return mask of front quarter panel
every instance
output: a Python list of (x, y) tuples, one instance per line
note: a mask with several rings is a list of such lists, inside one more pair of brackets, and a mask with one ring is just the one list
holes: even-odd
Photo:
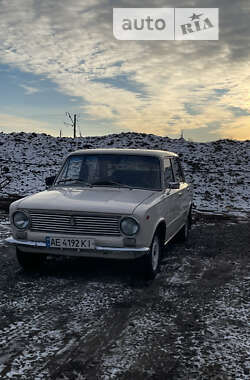
[[(186, 184), (182, 190), (184, 192), (183, 196), (183, 200), (181, 204), (178, 195), (179, 190), (169, 190), (160, 192), (156, 192), (153, 196), (146, 200), (135, 209), (134, 215), (140, 222), (140, 231), (137, 237), (137, 244), (141, 246), (150, 246), (157, 227), (161, 222), (165, 222), (166, 230), (164, 240), (167, 241), (177, 233), (180, 227), (184, 225), (192, 204), (192, 194), (190, 186)], [(175, 210), (177, 210), (179, 205), (181, 209), (180, 215), (176, 215)]]
[(140, 229), (139, 233), (137, 237), (137, 245), (142, 246), (150, 246), (155, 232), (157, 227), (161, 221), (165, 221), (161, 211), (162, 207), (162, 202), (164, 202), (164, 193), (162, 190), (161, 192), (157, 191), (152, 197), (146, 200), (138, 206), (134, 212), (134, 216), (139, 220), (140, 224)]

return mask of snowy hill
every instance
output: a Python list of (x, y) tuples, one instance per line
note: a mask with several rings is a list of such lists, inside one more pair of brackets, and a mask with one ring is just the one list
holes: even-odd
[(55, 174), (66, 154), (77, 149), (85, 149), (101, 147), (160, 149), (172, 151), (179, 154), (183, 162), (187, 180), (193, 184), (195, 207), (199, 210), (206, 210), (224, 212), (250, 211), (249, 197), (250, 171), (249, 165), (250, 151), (250, 141), (220, 140), (208, 143), (199, 143), (187, 141), (183, 139), (173, 139), (140, 133), (126, 133), (114, 134), (101, 137), (92, 137), (78, 138), (77, 143), (71, 138), (56, 138), (45, 134), (27, 133), (22, 133), (0, 134), (0, 164), (1, 182), (10, 178), (10, 183), (0, 191), (0, 198), (6, 198), (10, 196), (24, 196), (45, 189), (44, 182), (46, 177)]

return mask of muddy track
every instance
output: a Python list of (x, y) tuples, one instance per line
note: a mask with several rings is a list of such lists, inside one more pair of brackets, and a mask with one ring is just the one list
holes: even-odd
[(58, 352), (55, 358), (56, 360), (56, 366), (50, 366), (50, 373), (51, 379), (58, 379), (62, 373), (65, 375), (71, 376), (72, 373), (77, 367), (84, 368), (86, 373), (88, 373), (88, 378), (95, 378), (98, 363), (104, 352), (108, 350), (119, 337), (121, 333), (127, 324), (129, 317), (129, 309), (118, 309), (116, 310), (110, 310), (103, 318), (98, 320), (94, 329), (92, 328), (90, 332), (83, 336), (72, 345), (72, 350), (65, 353)]
[[(111, 309), (110, 300), (106, 295), (110, 293), (110, 289), (99, 289), (94, 282), (77, 284), (69, 280), (64, 286), (57, 287), (58, 296), (51, 297), (51, 290), (45, 295), (45, 299), (40, 304), (34, 295), (34, 293), (29, 302), (22, 302), (23, 312), (21, 321), (17, 321), (2, 330), (0, 334), (0, 352), (4, 352), (4, 360), (2, 359), (3, 368), (0, 373), (2, 378), (12, 376), (19, 376), (26, 379), (30, 372), (28, 367), (31, 367), (30, 377), (43, 373), (45, 379), (48, 375), (48, 364), (51, 359), (60, 361), (60, 356), (62, 356), (63, 363), (69, 355), (74, 357), (74, 351), (79, 357), (79, 348), (91, 339), (102, 336), (102, 332), (110, 326), (109, 320), (119, 321), (118, 329), (122, 320), (120, 315), (117, 315), (117, 310), (114, 316), (109, 312), (106, 318), (107, 310)], [(20, 364), (28, 361), (28, 365), (25, 371), (25, 377), (23, 377), (23, 368), (20, 369)], [(15, 299), (9, 306), (9, 308), (13, 307), (18, 310), (18, 303)], [(59, 371), (51, 367), (51, 376)], [(65, 354), (65, 346), (68, 348)], [(35, 299), (37, 304), (33, 304)], [(35, 291), (32, 289), (31, 294)], [(119, 298), (123, 297), (119, 294)], [(38, 289), (35, 290), (40, 293)]]
[(153, 283), (146, 283), (138, 279), (130, 264), (93, 260), (49, 260), (45, 272), (32, 275), (25, 274), (19, 267), (13, 253), (5, 247), (0, 247), (0, 379), (72, 380), (117, 379), (125, 380), (198, 379), (247, 379), (249, 375), (248, 351), (249, 347), (249, 334), (247, 321), (249, 313), (249, 256), (247, 240), (249, 236), (249, 223), (242, 224), (227, 222), (206, 223), (202, 221), (194, 226), (189, 243), (185, 245), (173, 243), (168, 246), (161, 266), (161, 271)]

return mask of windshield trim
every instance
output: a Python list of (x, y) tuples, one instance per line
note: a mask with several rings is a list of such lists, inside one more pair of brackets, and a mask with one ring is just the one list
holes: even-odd
[[(137, 153), (132, 154), (120, 153), (119, 154), (111, 152), (95, 152), (95, 154), (86, 152), (82, 153), (77, 153), (73, 152), (68, 155), (64, 160), (60, 169), (55, 179), (53, 187), (54, 186), (65, 186), (72, 185), (72, 183), (67, 184), (63, 183), (59, 183), (58, 180), (60, 177), (66, 163), (71, 157), (82, 156), (94, 156), (92, 155), (104, 156), (108, 155), (117, 157), (118, 156), (125, 156), (143, 158), (141, 157), (147, 158), (151, 157), (156, 159), (158, 161), (159, 165), (160, 176), (159, 177), (159, 188), (148, 188), (133, 186), (125, 185), (121, 184), (120, 186), (110, 185), (95, 185), (91, 183), (86, 183), (85, 182), (84, 187), (102, 187), (114, 187), (127, 188), (144, 190), (155, 191), (161, 191), (164, 189), (163, 184), (162, 169), (163, 165), (163, 161), (161, 157), (156, 155), (136, 154)], [(80, 183), (76, 183), (78, 184), (73, 184), (76, 185), (80, 185)], [(80, 182), (79, 180), (75, 179), (75, 181), (79, 181)]]

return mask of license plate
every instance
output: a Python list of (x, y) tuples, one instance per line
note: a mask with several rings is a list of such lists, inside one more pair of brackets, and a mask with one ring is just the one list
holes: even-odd
[(95, 249), (95, 241), (92, 239), (71, 238), (62, 238), (50, 237), (46, 237), (46, 247), (49, 248), (55, 248), (76, 249)]

